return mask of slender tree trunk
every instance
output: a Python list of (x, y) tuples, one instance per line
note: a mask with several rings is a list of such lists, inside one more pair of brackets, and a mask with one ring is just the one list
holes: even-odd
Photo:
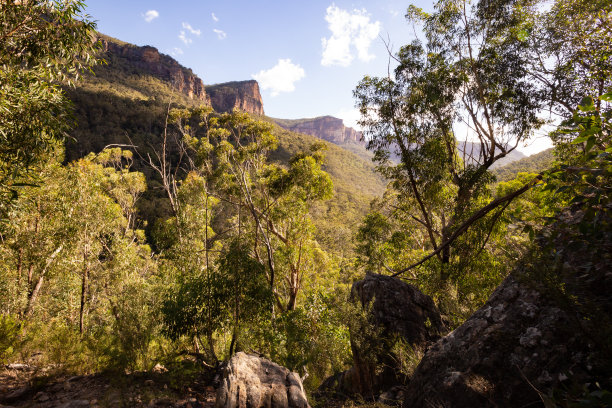
[(30, 294), (29, 293), (28, 301), (24, 315), (25, 317), (29, 317), (31, 314), (33, 310), (34, 305), (36, 301), (44, 280), (44, 274), (41, 274), (35, 286), (32, 290)]
[(34, 267), (33, 263), (30, 263), (28, 267), (28, 288), (31, 288), (31, 286), (33, 282), (33, 275)]
[(88, 287), (88, 280), (89, 270), (87, 266), (83, 270), (82, 278), (81, 297), (80, 301), (79, 324), (79, 330), (82, 335), (84, 332), (84, 316), (86, 301), (86, 294)]
[[(41, 272), (38, 280), (35, 286), (31, 290), (28, 294), (28, 302), (25, 310), (23, 315), (26, 317), (30, 316), (33, 310), (33, 308), (44, 281), (44, 277), (49, 267), (55, 258), (63, 248), (63, 245), (60, 245), (49, 257), (45, 266)], [(28, 287), (31, 288), (31, 284), (33, 279), (33, 275), (34, 265), (30, 263), (28, 273)]]
[(17, 268), (17, 277), (18, 275), (17, 287), (19, 288), (21, 287), (23, 268), (23, 249), (21, 246), (18, 251)]
[(213, 334), (210, 330), (207, 334), (207, 339), (209, 350), (209, 352), (216, 366), (219, 360), (218, 359), (215, 352)]
[(234, 353), (235, 350), (234, 349), (236, 341), (237, 335), (235, 328), (232, 333), (232, 336), (230, 344), (229, 353), (230, 358)]
[(194, 352), (199, 355), (200, 353), (200, 348), (198, 340), (197, 331), (196, 333), (193, 337)]
[(297, 294), (297, 290), (294, 290), (293, 288), (291, 289), (290, 290), (290, 294), (287, 306), (287, 311), (291, 311), (295, 309)]

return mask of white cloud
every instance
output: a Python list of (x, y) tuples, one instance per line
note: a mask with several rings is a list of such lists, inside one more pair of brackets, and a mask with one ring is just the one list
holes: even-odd
[(171, 54), (175, 56), (181, 55), (183, 54), (183, 50), (180, 48), (176, 47), (174, 48), (173, 49), (173, 50)]
[(333, 115), (343, 120), (345, 126), (350, 127), (356, 130), (362, 130), (358, 124), (358, 120), (362, 118), (359, 110), (355, 108), (349, 109), (342, 109)]
[(332, 35), (328, 38), (322, 38), (322, 42), (323, 50), (321, 64), (325, 66), (337, 65), (346, 67), (350, 65), (354, 58), (353, 51), (353, 47), (357, 52), (357, 56), (359, 60), (367, 62), (373, 59), (375, 56), (369, 53), (369, 48), (372, 42), (378, 35), (382, 26), (379, 21), (374, 22), (370, 22), (370, 17), (365, 9), (360, 10), (354, 9), (351, 14), (346, 10), (341, 9), (333, 4), (327, 8), (325, 19), (328, 23), (328, 27)]
[(218, 39), (222, 40), (226, 38), (227, 36), (227, 35), (224, 31), (217, 29), (213, 29), (213, 32), (217, 33)]
[(263, 90), (269, 89), (272, 91), (271, 96), (276, 96), (282, 92), (291, 92), (295, 90), (295, 86), (294, 83), (305, 77), (305, 70), (296, 64), (293, 64), (290, 59), (279, 59), (277, 64), (269, 70), (263, 70), (251, 76), (260, 83), (259, 84)]
[(201, 32), (201, 30), (199, 29), (194, 29), (189, 23), (183, 22), (182, 25), (183, 28), (187, 30), (192, 34), (197, 35), (195, 36), (200, 36)]
[(211, 13), (212, 19), (216, 22), (220, 21), (219, 20), (219, 18), (214, 14), (216, 13)]
[(147, 23), (149, 23), (155, 19), (159, 17), (159, 12), (155, 10), (148, 10), (146, 13), (142, 14), (142, 16)]
[(192, 44), (192, 39), (187, 37), (185, 31), (183, 30), (181, 30), (179, 35), (178, 37), (181, 41), (187, 45), (189, 45), (191, 42)]

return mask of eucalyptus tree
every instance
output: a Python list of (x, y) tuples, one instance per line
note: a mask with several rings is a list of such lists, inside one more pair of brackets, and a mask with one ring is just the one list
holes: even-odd
[(14, 1), (10, 0), (0, 2), (0, 109), (2, 113), (0, 117), (0, 191), (4, 203), (14, 197), (20, 182), (20, 178), (40, 160), (42, 153), (53, 150), (54, 143), (63, 140), (70, 123), (70, 108), (69, 103), (60, 85), (73, 83), (82, 71), (95, 63), (94, 23), (83, 13), (84, 5), (83, 1), (67, 0), (48, 1), (44, 0)]
[[(365, 77), (355, 91), (369, 148), (374, 151), (380, 170), (393, 181), (393, 187), (399, 192), (402, 209), (425, 233), (432, 255), (425, 259), (438, 258), (441, 281), (457, 278), (458, 271), (451, 265), (478, 252), (487, 242), (489, 234), (482, 233), (459, 245), (457, 240), (470, 226), (486, 230), (488, 224), (480, 219), (496, 219), (488, 213), (504, 207), (513, 194), (491, 202), (487, 184), (493, 179), (488, 170), (499, 160), (505, 157), (531, 136), (544, 122), (538, 117), (539, 103), (537, 89), (529, 80), (521, 56), (528, 47), (515, 31), (520, 11), (527, 14), (535, 5), (525, 1), (472, 3), (464, 0), (441, 0), (436, 3), (434, 13), (428, 14), (414, 7), (408, 9), (407, 18), (423, 24), (424, 38), (402, 47), (395, 58), (398, 64), (393, 75), (385, 78)], [(457, 139), (466, 135), (473, 141), (471, 149)], [(399, 165), (389, 159), (394, 152), (400, 157)]]
[(251, 119), (247, 114), (236, 112), (219, 117), (219, 130), (214, 134), (217, 139), (216, 157), (218, 164), (216, 171), (216, 188), (221, 199), (235, 206), (238, 217), (237, 234), (249, 239), (252, 244), (252, 252), (255, 259), (264, 266), (269, 284), (281, 311), (294, 310), (306, 274), (312, 272), (313, 259), (316, 255), (313, 226), (308, 212), (313, 202), (331, 197), (333, 184), (328, 174), (321, 169), (323, 158), (320, 145), (313, 146), (310, 152), (298, 154), (291, 158), (288, 169), (269, 161), (269, 152), (277, 147), (277, 141), (269, 124)]

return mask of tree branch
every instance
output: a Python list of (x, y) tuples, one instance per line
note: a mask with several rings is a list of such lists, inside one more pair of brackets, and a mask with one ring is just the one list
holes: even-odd
[(531, 181), (521, 188), (503, 197), (494, 200), (474, 214), (467, 220), (453, 233), (449, 239), (444, 242), (436, 249), (431, 253), (417, 262), (391, 275), (393, 278), (412, 269), (422, 264), (433, 257), (439, 254), (443, 249), (451, 244), (460, 236), (472, 225), (478, 220), (483, 217), (496, 208), (501, 205), (511, 201), (525, 192), (542, 180), (542, 176), (540, 173)]

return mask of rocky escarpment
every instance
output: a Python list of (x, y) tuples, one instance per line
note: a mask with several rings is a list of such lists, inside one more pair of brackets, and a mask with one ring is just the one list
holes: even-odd
[(257, 81), (253, 80), (231, 82), (214, 85), (206, 86), (206, 90), (210, 97), (211, 104), (214, 109), (219, 112), (230, 112), (235, 109), (254, 114), (260, 115), (264, 115), (263, 102)]
[(160, 53), (156, 48), (149, 46), (145, 46), (141, 47), (112, 40), (108, 37), (101, 37), (102, 46), (104, 52), (112, 57), (119, 59), (121, 61), (109, 61), (109, 64), (126, 65), (143, 73), (152, 75), (170, 84), (175, 90), (184, 94), (193, 99), (199, 100), (209, 104), (210, 102), (205, 90), (202, 80), (189, 69), (182, 66), (175, 60), (169, 56)]
[(366, 145), (361, 139), (362, 133), (344, 125), (342, 119), (337, 118), (330, 116), (325, 116), (309, 119), (287, 120), (277, 119), (276, 122), (282, 127), (291, 131), (311, 135), (336, 144), (351, 143)]

